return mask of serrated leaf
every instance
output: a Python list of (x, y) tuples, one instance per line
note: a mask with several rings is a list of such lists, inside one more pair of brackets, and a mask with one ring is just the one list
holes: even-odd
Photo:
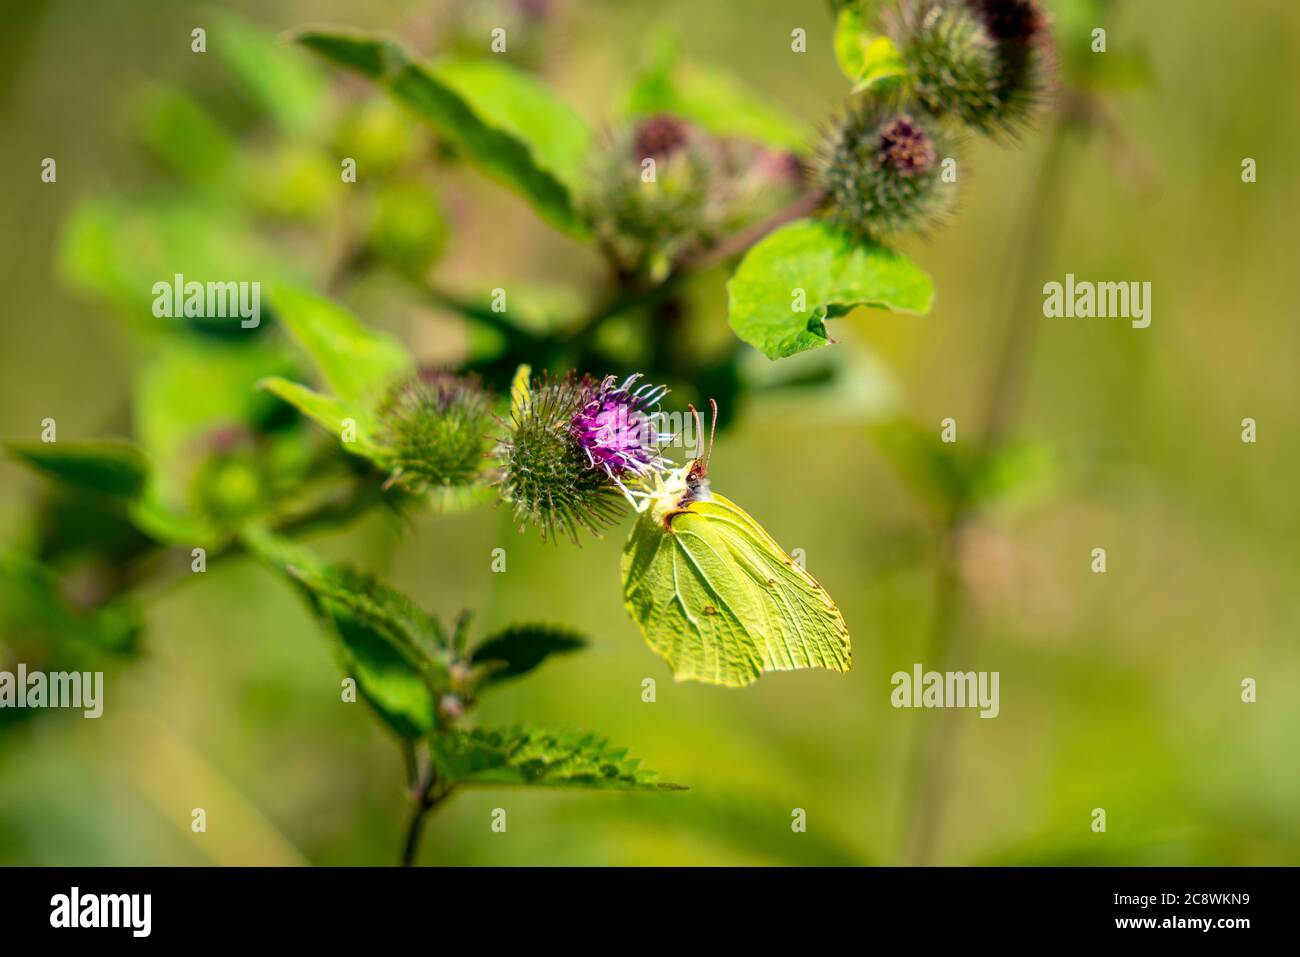
[(393, 384), (413, 369), (414, 360), (400, 342), (384, 333), (367, 328), (346, 310), (326, 299), (305, 291), (285, 286), (278, 286), (273, 290), (272, 299), (277, 316), (315, 363), (325, 381), (336, 395), (347, 403), (371, 407), (378, 404)]
[(74, 442), (5, 442), (5, 449), (8, 454), (46, 475), (80, 488), (122, 498), (133, 498), (139, 495), (149, 475), (148, 463), (142, 451), (132, 443), (114, 440)]
[(470, 161), (488, 175), (525, 197), (548, 223), (577, 236), (586, 232), (574, 209), (571, 195), (561, 174), (545, 165), (559, 154), (551, 144), (540, 156), (530, 144), (508, 129), (495, 125), (491, 116), (483, 114), (453, 86), (413, 60), (396, 44), (363, 34), (344, 34), (312, 31), (299, 35), (297, 41), (333, 63), (350, 69), (382, 85), (395, 98), (436, 129)]
[(506, 681), (531, 672), (551, 656), (579, 650), (587, 646), (587, 639), (575, 631), (554, 626), (525, 624), (510, 626), (490, 636), (475, 649), (471, 657), (471, 664), (488, 667), (482, 685), (488, 686)]
[(683, 786), (657, 782), (657, 773), (639, 768), (639, 761), (627, 758), (626, 749), (613, 748), (603, 739), (593, 735), (574, 732), (552, 732), (530, 728), (452, 730), (431, 738), (431, 750), (441, 778), (454, 786), (525, 786), (611, 790), (684, 790)]
[(447, 639), (439, 624), (402, 594), (368, 576), (329, 564), (305, 548), (253, 529), (243, 536), (251, 551), (288, 576), (304, 591), (312, 606), (338, 638), (341, 663), (381, 719), (401, 737), (413, 740), (431, 732), (438, 724), (437, 701), (450, 682), (446, 651)]
[(934, 291), (929, 277), (907, 257), (883, 246), (854, 240), (820, 220), (803, 219), (777, 229), (749, 250), (728, 284), (730, 325), (739, 337), (774, 360), (827, 344), (828, 336), (823, 320), (843, 316), (859, 305), (922, 314), (929, 311)]

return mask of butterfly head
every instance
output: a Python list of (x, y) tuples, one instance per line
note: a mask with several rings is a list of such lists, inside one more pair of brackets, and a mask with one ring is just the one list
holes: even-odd
[[(668, 530), (672, 515), (688, 510), (692, 503), (711, 500), (710, 485), (707, 475), (713, 444), (717, 413), (716, 401), (710, 400), (713, 413), (713, 422), (707, 450), (703, 456), (697, 456), (684, 466), (656, 475), (653, 488), (649, 490), (646, 509), (654, 520)], [(698, 411), (691, 405), (690, 411), (697, 425), (697, 434), (702, 434)]]

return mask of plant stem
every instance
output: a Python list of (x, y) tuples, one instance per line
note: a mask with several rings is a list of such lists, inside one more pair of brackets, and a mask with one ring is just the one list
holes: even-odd
[(425, 824), (430, 813), (451, 794), (453, 788), (440, 781), (426, 745), (418, 747), (408, 744), (404, 748), (407, 769), (409, 793), (414, 805), (404, 839), (400, 862), (400, 866), (407, 867), (415, 865)]
[[(1029, 203), (1025, 227), (1016, 234), (1011, 257), (1019, 264), (1000, 290), (1001, 314), (1006, 315), (1006, 328), (992, 383), (977, 460), (981, 460), (1001, 442), (1010, 425), (1036, 328), (1037, 313), (1032, 309), (1030, 277), (1037, 263), (1050, 256), (1048, 230), (1064, 180), (1064, 146), (1070, 123), (1068, 115), (1058, 112), (1053, 118)], [(904, 836), (904, 860), (915, 865), (929, 865), (938, 844), (951, 780), (960, 714), (942, 711), (931, 720), (920, 712), (904, 796), (904, 807), (914, 809)], [(960, 563), (964, 529), (978, 517), (978, 506), (963, 501), (940, 530), (939, 542), (940, 557), (934, 610), (926, 652), (931, 668), (943, 672), (955, 660), (973, 661), (977, 651), (976, 634), (960, 626), (965, 615)]]
[(421, 801), (413, 811), (408, 826), (403, 847), (400, 865), (404, 867), (414, 866), (424, 826), (430, 807)]
[(788, 223), (811, 215), (823, 201), (824, 195), (821, 191), (810, 190), (768, 218), (723, 240), (715, 245), (698, 252), (690, 261), (690, 267), (697, 271), (708, 268), (742, 253), (780, 227)]
[(584, 318), (560, 336), (559, 344), (568, 345), (588, 334), (606, 320), (630, 309), (646, 309), (656, 307), (673, 295), (681, 282), (691, 275), (708, 269), (746, 251), (750, 247), (784, 224), (812, 213), (822, 201), (823, 193), (816, 191), (809, 191), (766, 219), (722, 240), (713, 246), (693, 247), (677, 259), (668, 275), (661, 281), (647, 288), (630, 285), (625, 279), (620, 281), (616, 289)]
[(1032, 287), (1029, 280), (1036, 263), (1046, 260), (1050, 254), (1048, 224), (1058, 207), (1052, 200), (1059, 198), (1064, 177), (1064, 149), (1069, 121), (1059, 114), (1054, 117), (1031, 197), (1025, 228), (1019, 232), (1018, 267), (1013, 279), (1005, 280), (998, 301), (1010, 304), (1000, 358), (990, 388), (990, 400), (985, 412), (982, 451), (987, 452), (998, 444), (1010, 422), (1013, 400), (1019, 396), (1028, 355), (1038, 326), (1038, 313), (1031, 308)]

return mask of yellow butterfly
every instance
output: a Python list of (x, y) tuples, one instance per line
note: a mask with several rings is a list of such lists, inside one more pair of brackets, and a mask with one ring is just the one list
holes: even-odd
[(820, 584), (791, 558), (754, 519), (733, 502), (710, 490), (706, 469), (713, 445), (711, 434), (708, 455), (665, 473), (655, 473), (651, 484), (638, 492), (635, 503), (640, 516), (625, 545), (622, 561), (624, 603), (652, 649), (667, 661), (676, 677), (741, 688), (753, 682), (762, 672), (821, 667), (845, 673), (851, 666), (850, 638), (842, 614)]

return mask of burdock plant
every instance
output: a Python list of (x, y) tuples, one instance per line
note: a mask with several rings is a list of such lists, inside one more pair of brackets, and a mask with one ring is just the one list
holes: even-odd
[[(92, 203), (68, 232), (66, 263), (76, 283), (135, 325), (150, 311), (136, 296), (195, 251), (177, 247), (202, 234), (199, 251), (245, 250), (230, 278), (261, 269), (273, 312), (257, 331), (219, 322), (149, 329), (140, 350), (147, 369), (133, 397), (135, 444), (60, 438), (15, 444), (13, 454), (80, 497), (78, 504), (127, 531), (96, 563), (115, 572), (76, 621), (83, 644), (120, 645), (103, 625), (134, 600), (145, 580), (171, 567), (204, 571), (226, 554), (253, 553), (305, 592), (346, 673), (342, 702), (365, 701), (402, 748), (412, 806), (402, 860), (414, 861), (425, 816), (462, 788), (510, 785), (627, 789), (659, 787), (621, 751), (588, 734), (474, 725), (474, 706), (485, 694), (583, 641), (555, 625), (514, 624), (473, 644), (464, 618), (453, 629), (375, 577), (327, 563), (297, 539), (393, 504), (440, 511), (497, 497), (519, 525), (553, 540), (601, 533), (630, 509), (654, 501), (668, 525), (646, 512), (625, 579), (641, 626), (667, 649), (689, 643), (733, 653), (738, 634), (774, 659), (773, 622), (790, 618), (786, 636), (807, 637), (783, 587), (798, 589), (832, 647), (847, 628), (822, 592), (745, 512), (710, 490), (706, 459), (669, 464), (655, 416), (665, 391), (628, 372), (694, 392), (699, 408), (720, 389), (726, 411), (758, 384), (745, 367), (746, 342), (773, 361), (830, 343), (825, 324), (862, 304), (912, 314), (929, 310), (933, 283), (894, 243), (943, 221), (956, 187), (942, 175), (962, 130), (994, 134), (1021, 128), (1049, 85), (1052, 58), (1046, 18), (1034, 0), (901, 0), (897, 17), (882, 22), (876, 4), (850, 4), (840, 16), (835, 47), (850, 82), (816, 151), (806, 122), (718, 69), (693, 70), (667, 56), (633, 77), (634, 96), (597, 107), (608, 132), (601, 135), (536, 76), (509, 64), (532, 61), (527, 34), (550, 5), (496, 0), (472, 7), (514, 11), (505, 57), (486, 53), (487, 29), (468, 32), (476, 57), (414, 57), (390, 40), (345, 30), (302, 33), (300, 45), (361, 78), (401, 106), (368, 137), (353, 115), (358, 90), (308, 73), (300, 53), (271, 43), (215, 44), (255, 102), (272, 101), (256, 140), (296, 136), (292, 150), (333, 184), (302, 200), (218, 222), (210, 197), (246, 195), (240, 184), (258, 164), (220, 162), (239, 153), (236, 136), (187, 101), (140, 125), (152, 131), (202, 119), (231, 146), (195, 159), (161, 136), (183, 182), (169, 184), (165, 202)], [(561, 289), (552, 313), (500, 255), (491, 262), (496, 290), (438, 275), (436, 259), (455, 240), (468, 204), (437, 201), (433, 184), (454, 183), (466, 165), (513, 192), (569, 244), (585, 243), (611, 267), (600, 289)], [(423, 371), (407, 346), (335, 303), (391, 288), (396, 277), (404, 295), (381, 318), (429, 305), (463, 323), (465, 348), (440, 371)], [(37, 604), (35, 619), (65, 622), (57, 580), (68, 565), (28, 572), (68, 543), (43, 541), (76, 523), (44, 523), (31, 556), (0, 563)], [(697, 549), (697, 589), (657, 551), (670, 534), (706, 534), (732, 549), (723, 564)], [(808, 390), (845, 383), (853, 367), (833, 362)], [(705, 304), (718, 269), (730, 270), (725, 303)], [(232, 425), (249, 437), (233, 445), (203, 438)], [(510, 375), (531, 362), (559, 371), (553, 376)], [(670, 589), (682, 600), (661, 602), (649, 587)], [(740, 344), (718, 326), (723, 311)]]

